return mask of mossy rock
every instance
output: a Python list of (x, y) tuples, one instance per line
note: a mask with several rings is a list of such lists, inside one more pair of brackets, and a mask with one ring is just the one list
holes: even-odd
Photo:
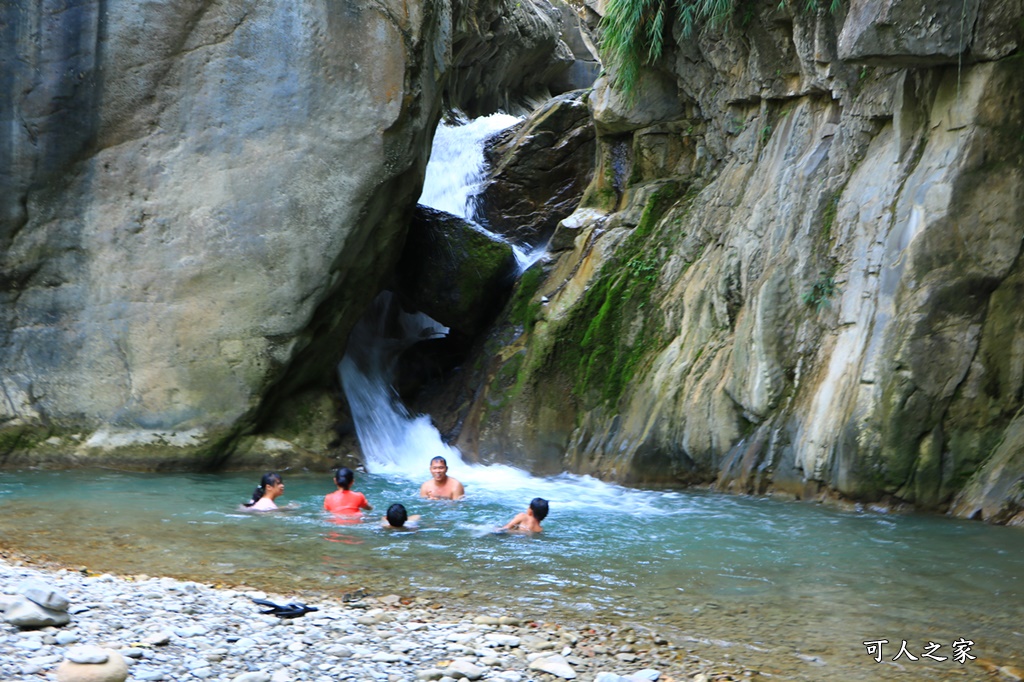
[(481, 231), (479, 227), (456, 216), (423, 206), (418, 206), (396, 271), (401, 299), (405, 306), (427, 314), (436, 320), (468, 336), (476, 336), (496, 317), (507, 300), (515, 280), (516, 260), (510, 245)]

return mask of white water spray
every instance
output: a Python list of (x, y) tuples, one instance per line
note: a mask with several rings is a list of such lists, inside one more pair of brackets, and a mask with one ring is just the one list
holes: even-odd
[[(446, 444), (427, 415), (412, 416), (405, 407), (393, 387), (394, 371), (400, 353), (418, 341), (445, 336), (449, 330), (426, 315), (404, 313), (390, 292), (382, 292), (353, 330), (345, 355), (338, 369), (367, 466), (373, 473), (388, 473), (417, 478), (425, 476), (430, 458), (441, 456), (447, 459), (451, 473), (462, 480), (478, 482), (488, 486), (501, 482), (506, 486), (528, 487), (534, 479), (524, 472), (510, 467), (471, 467), (465, 464), (458, 450)], [(504, 239), (487, 231), (475, 222), (476, 200), (485, 178), (484, 143), (488, 137), (516, 123), (520, 119), (504, 114), (495, 114), (458, 125), (440, 124), (436, 132), (424, 186), (419, 203), (459, 216), (494, 238)], [(521, 273), (545, 254), (543, 246), (527, 251), (512, 245)]]
[(528, 249), (512, 243), (502, 236), (489, 231), (477, 222), (477, 198), (482, 191), (487, 169), (484, 157), (484, 149), (487, 138), (510, 127), (522, 119), (507, 114), (497, 113), (452, 125), (442, 122), (436, 130), (430, 159), (427, 165), (424, 186), (418, 203), (461, 217), (492, 238), (508, 243), (512, 247), (519, 275), (545, 255), (546, 249), (541, 245)]
[(436, 130), (429, 162), (426, 169), (425, 180), (419, 203), (460, 217), (469, 221), (476, 221), (476, 197), (480, 193), (486, 172), (484, 156), (484, 143), (490, 136), (515, 124), (519, 119), (509, 115), (499, 113), (450, 126), (442, 121)]
[(458, 450), (447, 445), (426, 415), (412, 417), (393, 388), (394, 370), (400, 353), (418, 341), (445, 336), (449, 331), (424, 313), (404, 313), (390, 291), (379, 294), (363, 317), (353, 329), (345, 355), (339, 366), (339, 374), (368, 468), (375, 473), (394, 473), (403, 474), (422, 473), (431, 458), (440, 456), (462, 462)]

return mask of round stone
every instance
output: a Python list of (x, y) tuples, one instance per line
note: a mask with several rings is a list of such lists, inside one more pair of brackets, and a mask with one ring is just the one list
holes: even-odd
[(106, 651), (108, 658), (104, 663), (83, 664), (67, 660), (63, 661), (56, 669), (57, 682), (124, 682), (128, 676), (128, 667), (124, 658), (116, 652), (108, 649)]

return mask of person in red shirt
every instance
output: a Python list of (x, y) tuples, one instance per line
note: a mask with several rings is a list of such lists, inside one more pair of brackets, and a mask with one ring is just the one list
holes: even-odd
[(354, 473), (346, 467), (342, 467), (335, 473), (335, 480), (338, 490), (325, 496), (323, 509), (334, 514), (349, 516), (358, 516), (362, 514), (362, 510), (372, 510), (373, 508), (362, 493), (351, 491), (350, 488), (354, 480)]

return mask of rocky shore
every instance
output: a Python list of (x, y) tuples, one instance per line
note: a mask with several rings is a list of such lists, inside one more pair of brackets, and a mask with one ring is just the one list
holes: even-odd
[[(243, 587), (223, 588), (167, 578), (97, 574), (65, 568), (39, 567), (11, 558), (0, 560), (0, 609), (10, 614), (9, 604), (22, 600), (26, 584), (45, 585), (52, 593), (43, 596), (60, 603), (65, 596), (69, 622), (63, 625), (15, 625), (5, 620), (0, 625), (0, 680), (69, 682), (75, 679), (64, 661), (103, 650), (127, 663), (127, 679), (143, 682), (334, 682), (341, 679), (392, 682), (420, 680), (486, 680), (518, 682), (573, 679), (598, 682), (739, 680), (758, 676), (751, 671), (730, 671), (675, 647), (656, 634), (595, 623), (577, 627), (526, 619), (499, 609), (467, 612), (424, 597), (354, 593), (334, 598), (271, 594)], [(297, 617), (279, 617), (253, 599), (280, 604), (303, 602), (318, 609)]]

